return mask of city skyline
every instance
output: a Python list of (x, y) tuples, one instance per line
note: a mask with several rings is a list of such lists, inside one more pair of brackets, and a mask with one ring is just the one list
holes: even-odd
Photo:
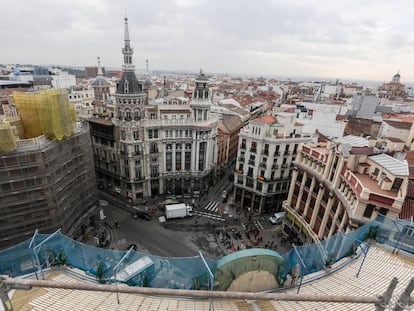
[(137, 68), (145, 68), (145, 60), (149, 59), (150, 70), (195, 71), (200, 68), (207, 72), (252, 75), (277, 76), (286, 78), (309, 77), (389, 81), (396, 72), (400, 71), (403, 83), (414, 81), (414, 64), (409, 61), (414, 49), (414, 38), (410, 31), (412, 24), (409, 14), (411, 4), (407, 1), (392, 3), (381, 1), (344, 1), (327, 6), (323, 1), (298, 2), (264, 1), (252, 6), (248, 1), (191, 1), (187, 0), (143, 2), (123, 1), (116, 6), (108, 1), (73, 1), (55, 2), (44, 0), (42, 5), (20, 1), (8, 2), (2, 5), (3, 17), (0, 23), (0, 35), (5, 47), (0, 52), (1, 63), (59, 64), (73, 66), (95, 66), (99, 55), (104, 67), (119, 67), (122, 63), (123, 27), (125, 12), (128, 16), (131, 41), (134, 52), (133, 61)]

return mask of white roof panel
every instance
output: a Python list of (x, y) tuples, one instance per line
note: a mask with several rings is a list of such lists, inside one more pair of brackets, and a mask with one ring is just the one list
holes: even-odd
[(357, 136), (349, 135), (342, 137), (335, 140), (333, 141), (338, 142), (344, 144), (348, 144), (352, 146), (350, 147), (367, 147), (368, 145), (368, 140), (365, 138)]
[(369, 156), (369, 158), (386, 169), (394, 175), (399, 176), (408, 176), (409, 174), (408, 165), (407, 161), (401, 161), (386, 154), (379, 154), (377, 155)]

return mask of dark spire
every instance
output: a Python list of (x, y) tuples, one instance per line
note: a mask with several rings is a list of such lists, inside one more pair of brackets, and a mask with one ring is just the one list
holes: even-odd
[(124, 57), (123, 71), (134, 71), (135, 69), (133, 64), (132, 61), (133, 50), (130, 45), (130, 39), (128, 25), (128, 19), (126, 15), (125, 14), (124, 21), (125, 19), (124, 38), (124, 47), (122, 50)]
[(133, 50), (130, 45), (130, 41), (128, 25), (128, 19), (125, 14), (124, 43), (124, 47), (122, 50), (124, 57), (124, 63), (122, 67), (123, 73), (122, 77), (117, 86), (116, 94), (143, 94), (143, 86), (139, 83), (135, 74), (135, 68), (133, 64), (132, 65), (132, 60)]

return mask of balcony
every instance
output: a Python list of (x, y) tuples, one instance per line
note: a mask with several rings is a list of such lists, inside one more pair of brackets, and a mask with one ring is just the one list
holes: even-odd
[(258, 165), (263, 168), (267, 168), (267, 166), (266, 162), (262, 162)]
[(256, 148), (252, 148), (251, 147), (250, 152), (255, 153), (257, 152), (257, 149)]
[(243, 170), (241, 169), (235, 169), (235, 172), (239, 174), (243, 174)]
[(269, 151), (266, 149), (265, 149), (261, 152), (265, 155), (269, 155)]
[(282, 163), (281, 168), (288, 168), (288, 164), (286, 163), (284, 164), (283, 165)]
[(287, 156), (291, 154), (292, 153), (288, 150), (284, 152), (284, 156)]
[(248, 163), (250, 165), (255, 165), (255, 161), (253, 160), (249, 160)]
[(275, 164), (273, 164), (272, 167), (272, 169), (278, 169), (279, 167), (279, 165)]
[(238, 161), (243, 162), (245, 161), (245, 158), (244, 157), (240, 157), (239, 156)]
[(264, 176), (258, 175), (257, 178), (258, 180), (263, 181), (265, 180)]
[(275, 158), (276, 156), (280, 156), (282, 154), (279, 152), (275, 152), (274, 154)]
[[(154, 149), (150, 150), (151, 155), (152, 154), (160, 152), (158, 150), (158, 149)], [(171, 150), (167, 150), (170, 151), (171, 153)]]
[(242, 149), (246, 149), (246, 145), (244, 144), (242, 144), (240, 148)]

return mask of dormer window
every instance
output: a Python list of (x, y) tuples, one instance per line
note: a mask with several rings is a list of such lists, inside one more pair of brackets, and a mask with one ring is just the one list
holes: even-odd
[(127, 94), (129, 93), (129, 81), (127, 80), (125, 80), (124, 85), (124, 93)]

